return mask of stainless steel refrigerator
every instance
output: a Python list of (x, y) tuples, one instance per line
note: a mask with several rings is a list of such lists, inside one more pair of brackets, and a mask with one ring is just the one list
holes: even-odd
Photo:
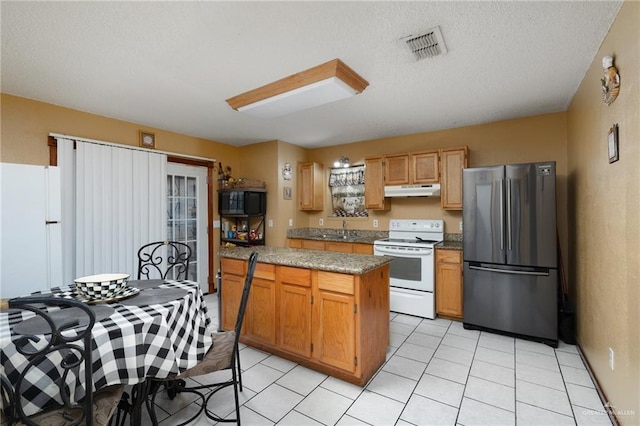
[(556, 162), (519, 164), (463, 169), (463, 244), (464, 272), (463, 322), (465, 328), (485, 329), (519, 335), (557, 347), (557, 305), (558, 283), (556, 221)]

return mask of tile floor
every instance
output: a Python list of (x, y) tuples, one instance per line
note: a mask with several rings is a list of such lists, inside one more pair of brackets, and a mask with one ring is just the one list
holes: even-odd
[[(245, 389), (241, 394), (241, 417), (243, 425), (516, 425), (588, 425), (611, 424), (592, 381), (575, 347), (562, 343), (556, 351), (546, 345), (484, 332), (465, 330), (459, 322), (440, 319), (430, 320), (390, 313), (390, 344), (386, 362), (364, 389), (303, 367), (297, 364), (243, 345), (241, 359)], [(198, 408), (190, 395), (182, 394), (171, 400), (160, 394), (157, 400), (157, 413), (162, 426), (177, 424)], [(210, 406), (221, 417), (233, 414), (234, 406), (231, 388), (227, 388), (211, 401)], [(217, 325), (217, 297), (209, 294), (206, 298), (214, 321)], [(202, 416), (192, 424), (211, 424), (206, 417)], [(145, 413), (144, 425), (151, 424)], [(197, 381), (212, 380), (216, 377), (207, 377)]]

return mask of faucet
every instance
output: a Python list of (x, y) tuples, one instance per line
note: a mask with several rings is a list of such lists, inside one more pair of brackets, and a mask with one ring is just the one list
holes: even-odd
[(342, 229), (342, 234), (343, 236), (347, 234), (345, 232), (346, 230), (346, 220), (343, 220)]

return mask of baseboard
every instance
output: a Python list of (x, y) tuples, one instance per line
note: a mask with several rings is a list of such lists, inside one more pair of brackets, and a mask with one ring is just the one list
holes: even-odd
[[(599, 396), (603, 406), (609, 402), (604, 391), (600, 385), (595, 375), (587, 358), (581, 348), (579, 340), (576, 337), (576, 345), (579, 354), (584, 363), (589, 374), (594, 384)], [(605, 410), (611, 421), (613, 425), (617, 426), (621, 425), (620, 424), (617, 419), (613, 410)]]

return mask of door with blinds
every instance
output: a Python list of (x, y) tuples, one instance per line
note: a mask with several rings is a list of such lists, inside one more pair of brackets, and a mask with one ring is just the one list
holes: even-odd
[[(168, 162), (167, 173), (167, 239), (184, 243), (190, 246), (192, 252), (187, 279), (198, 282), (203, 293), (208, 293), (208, 262), (209, 258), (207, 228), (208, 219), (207, 198), (207, 168)], [(168, 275), (169, 280), (174, 278)]]

